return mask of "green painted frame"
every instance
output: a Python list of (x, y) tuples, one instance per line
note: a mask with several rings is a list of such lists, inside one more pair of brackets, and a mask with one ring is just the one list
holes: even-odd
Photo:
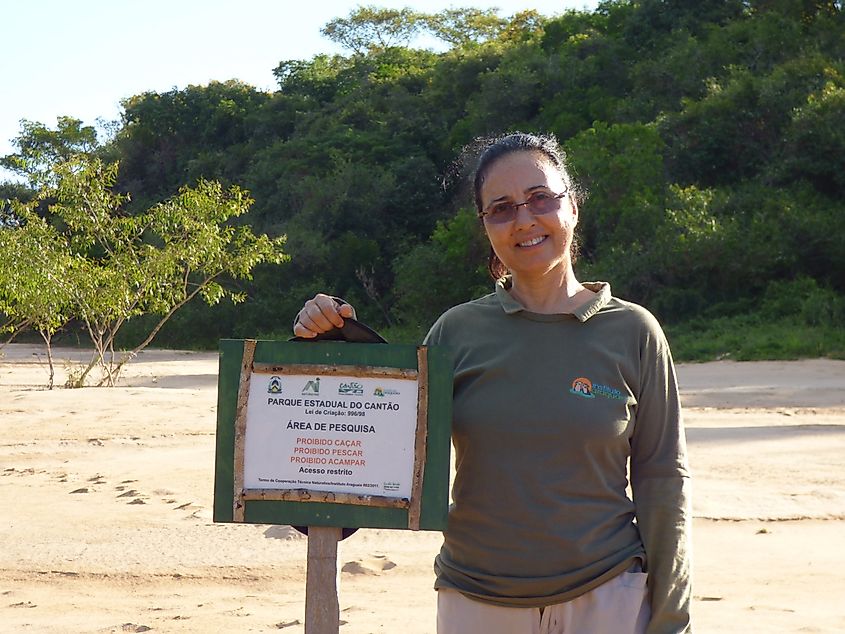
[[(374, 367), (418, 370), (419, 348), (413, 345), (391, 344), (358, 344), (339, 342), (303, 342), (220, 340), (220, 346), (213, 521), (361, 528), (409, 529), (409, 509), (326, 502), (247, 499), (243, 501), (242, 521), (235, 513), (236, 423), (241, 375), (245, 352), (255, 349), (252, 363), (285, 366), (308, 365), (331, 365), (354, 366), (364, 369)], [(424, 471), (419, 504), (418, 529), (423, 530), (445, 530), (447, 518), (451, 437), (451, 418), (453, 367), (450, 353), (442, 346), (425, 347), (428, 400)]]

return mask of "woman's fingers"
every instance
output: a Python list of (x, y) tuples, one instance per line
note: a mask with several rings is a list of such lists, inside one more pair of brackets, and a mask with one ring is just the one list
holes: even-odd
[(316, 337), (318, 333), (314, 331), (308, 330), (299, 320), (294, 324), (293, 331), (294, 335), (298, 337), (309, 338)]
[(324, 294), (318, 294), (312, 299), (307, 301), (300, 312), (294, 327), (294, 335), (310, 338), (333, 329), (343, 327), (343, 317), (354, 317), (354, 310), (350, 305), (346, 304), (339, 306), (333, 298)]

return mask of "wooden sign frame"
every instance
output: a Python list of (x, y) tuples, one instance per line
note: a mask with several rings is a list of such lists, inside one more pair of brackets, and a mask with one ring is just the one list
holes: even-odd
[[(445, 530), (448, 507), (449, 465), (452, 388), (452, 362), (444, 348), (388, 344), (356, 344), (337, 342), (311, 342), (307, 345), (295, 342), (243, 340), (221, 340), (220, 345), (214, 507), (214, 521), (345, 527), (401, 528), (415, 530)], [(252, 375), (265, 373), (281, 376), (286, 374), (370, 378), (395, 378), (416, 380), (418, 391), (414, 455), (410, 498), (401, 498), (299, 489), (248, 489), (244, 487), (244, 450), (249, 389)]]

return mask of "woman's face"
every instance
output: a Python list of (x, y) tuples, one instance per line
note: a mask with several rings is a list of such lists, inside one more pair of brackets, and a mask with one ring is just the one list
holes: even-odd
[[(566, 273), (571, 264), (570, 249), (577, 220), (577, 208), (569, 194), (561, 199), (560, 211), (536, 216), (525, 206), (518, 207), (516, 217), (510, 222), (498, 224), (485, 220), (484, 225), (489, 240), (496, 254), (502, 262), (513, 274), (515, 279), (538, 277), (554, 272)], [(564, 191), (566, 187), (562, 175), (544, 155), (537, 152), (521, 151), (508, 154), (498, 159), (489, 167), (480, 191), (482, 210), (488, 210), (492, 204), (502, 202), (521, 203), (537, 192), (546, 192), (553, 195)]]

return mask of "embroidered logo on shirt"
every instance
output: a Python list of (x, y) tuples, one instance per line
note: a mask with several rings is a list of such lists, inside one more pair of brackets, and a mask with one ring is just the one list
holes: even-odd
[(587, 398), (594, 398), (592, 382), (588, 378), (580, 377), (573, 380), (570, 392), (573, 394)]
[(594, 383), (589, 379), (585, 377), (579, 377), (573, 380), (570, 393), (585, 398), (593, 398), (600, 396), (615, 400), (627, 400), (627, 397), (619, 390), (615, 388), (601, 384)]

